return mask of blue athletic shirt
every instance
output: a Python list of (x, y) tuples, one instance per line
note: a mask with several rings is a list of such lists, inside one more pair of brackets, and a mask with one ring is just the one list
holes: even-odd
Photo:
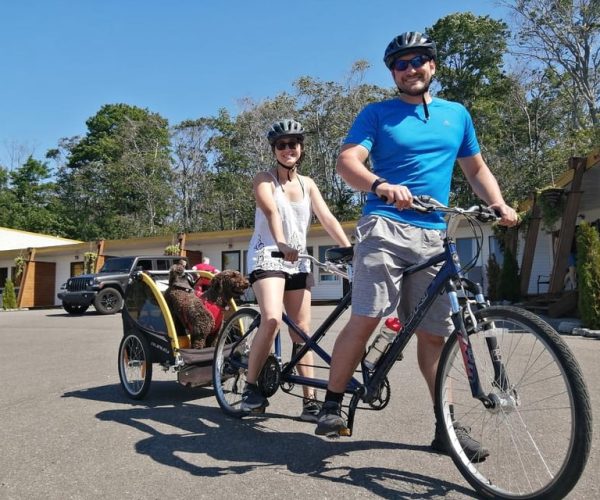
[[(428, 104), (429, 120), (425, 119), (423, 105), (409, 104), (397, 98), (367, 105), (358, 115), (343, 143), (361, 145), (369, 151), (373, 173), (393, 184), (406, 185), (413, 195), (429, 195), (446, 205), (449, 201), (450, 185), (456, 159), (475, 156), (480, 150), (471, 117), (465, 107), (458, 103), (435, 98)], [(419, 227), (444, 230), (446, 226), (441, 213), (422, 215), (410, 210), (399, 211), (392, 205), (388, 205), (370, 192), (363, 210), (363, 215), (373, 214), (383, 216)]]

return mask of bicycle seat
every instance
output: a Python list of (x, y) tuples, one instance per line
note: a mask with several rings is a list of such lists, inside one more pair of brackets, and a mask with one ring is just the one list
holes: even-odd
[(353, 248), (351, 245), (350, 247), (330, 248), (326, 250), (325, 255), (326, 260), (338, 264), (345, 264), (351, 262), (353, 258)]

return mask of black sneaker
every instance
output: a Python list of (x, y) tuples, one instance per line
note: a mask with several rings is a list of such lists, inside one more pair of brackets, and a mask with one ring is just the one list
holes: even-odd
[(315, 434), (331, 437), (338, 436), (341, 430), (346, 428), (346, 424), (341, 414), (341, 404), (331, 401), (325, 401), (318, 416), (317, 425), (315, 430)]
[[(454, 422), (454, 428), (459, 442), (463, 450), (472, 463), (476, 463), (484, 461), (489, 455), (489, 451), (485, 448), (476, 440), (469, 435), (470, 428), (462, 426), (457, 422)], [(431, 445), (434, 450), (441, 453), (448, 454), (449, 451), (443, 438), (442, 432), (436, 424), (436, 433)]]
[(254, 388), (248, 385), (242, 395), (241, 407), (242, 411), (253, 412), (258, 412), (263, 411), (269, 404), (268, 400)]
[(317, 422), (322, 406), (316, 399), (303, 399), (303, 408), (300, 417), (301, 420), (309, 422)]

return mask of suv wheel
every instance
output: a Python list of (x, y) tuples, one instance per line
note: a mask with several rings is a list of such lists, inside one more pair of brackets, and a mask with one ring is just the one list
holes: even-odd
[(84, 314), (87, 310), (89, 306), (85, 305), (70, 304), (66, 303), (63, 302), (63, 307), (66, 312), (72, 315), (79, 315)]
[(123, 305), (123, 299), (119, 291), (114, 288), (107, 288), (100, 291), (96, 296), (94, 300), (94, 306), (100, 314), (114, 314), (120, 311)]

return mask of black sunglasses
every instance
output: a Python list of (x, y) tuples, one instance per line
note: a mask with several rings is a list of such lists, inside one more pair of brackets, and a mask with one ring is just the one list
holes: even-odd
[(425, 63), (430, 61), (432, 59), (426, 55), (418, 55), (409, 60), (403, 60), (399, 59), (395, 60), (393, 64), (393, 68), (398, 71), (405, 71), (410, 65), (415, 69), (417, 69), (424, 65)]
[(282, 151), (288, 148), (293, 150), (297, 148), (298, 144), (302, 144), (298, 141), (290, 141), (288, 142), (280, 141), (275, 144), (275, 148), (280, 151)]

